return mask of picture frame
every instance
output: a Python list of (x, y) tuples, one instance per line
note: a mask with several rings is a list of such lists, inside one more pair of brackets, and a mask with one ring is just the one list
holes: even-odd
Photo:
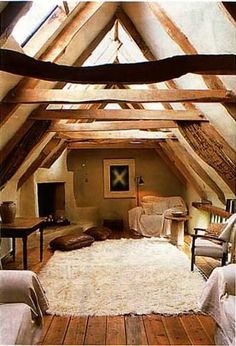
[(104, 183), (104, 198), (135, 198), (135, 159), (103, 159)]

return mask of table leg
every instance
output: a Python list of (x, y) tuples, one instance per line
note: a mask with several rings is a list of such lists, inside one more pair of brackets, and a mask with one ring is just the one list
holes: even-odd
[(40, 262), (42, 262), (43, 258), (43, 228), (41, 227), (39, 228), (40, 236)]
[(15, 261), (15, 255), (16, 249), (15, 242), (15, 238), (12, 238), (12, 253), (14, 263)]
[(171, 242), (176, 245), (183, 245), (184, 243), (184, 221), (182, 221), (172, 220), (171, 229)]
[(26, 270), (27, 270), (27, 236), (23, 236), (22, 238), (23, 246), (23, 269)]

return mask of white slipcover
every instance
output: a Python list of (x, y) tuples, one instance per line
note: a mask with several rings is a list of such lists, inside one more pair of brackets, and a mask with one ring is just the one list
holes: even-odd
[(24, 270), (0, 270), (0, 345), (19, 344), (35, 344), (40, 340), (43, 323), (43, 313), (45, 313), (48, 308), (48, 303), (41, 285), (36, 274), (30, 271)]
[(200, 309), (204, 312), (212, 316), (217, 324), (217, 330), (215, 336), (215, 341), (217, 345), (227, 345), (234, 346), (236, 343), (235, 333), (236, 321), (236, 298), (235, 294), (236, 286), (235, 288), (236, 280), (236, 264), (229, 264), (229, 265), (222, 267), (215, 268), (207, 281), (202, 293), (200, 300)]
[(129, 227), (137, 233), (147, 237), (158, 236), (166, 236), (171, 234), (171, 221), (164, 218), (165, 214), (170, 212), (174, 210), (180, 210), (186, 213), (187, 209), (185, 203), (182, 198), (178, 196), (168, 197), (148, 196), (144, 196), (141, 202), (141, 206), (135, 207), (128, 211)]

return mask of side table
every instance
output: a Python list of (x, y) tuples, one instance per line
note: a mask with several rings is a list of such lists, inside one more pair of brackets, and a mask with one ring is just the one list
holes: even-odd
[(5, 224), (1, 223), (1, 233), (0, 233), (2, 238), (12, 238), (13, 244), (13, 249), (12, 253), (13, 257), (13, 261), (15, 261), (15, 238), (22, 238), (23, 252), (23, 269), (27, 270), (27, 261), (28, 257), (27, 250), (27, 241), (29, 235), (39, 229), (40, 235), (40, 262), (43, 258), (43, 236), (44, 218), (28, 218), (16, 217), (13, 223)]
[(165, 214), (165, 219), (173, 221), (171, 223), (171, 243), (172, 243), (176, 245), (183, 245), (184, 243), (184, 222), (190, 219), (190, 216), (186, 215), (182, 216), (174, 216), (171, 214), (167, 214), (166, 216)]

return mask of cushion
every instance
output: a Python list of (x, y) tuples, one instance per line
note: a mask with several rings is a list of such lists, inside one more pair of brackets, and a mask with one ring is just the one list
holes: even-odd
[(50, 242), (50, 247), (54, 250), (68, 251), (78, 249), (84, 247), (89, 246), (94, 242), (94, 238), (92, 236), (86, 235), (79, 235), (81, 236), (75, 235), (66, 235), (64, 236), (58, 237), (54, 239)]
[(219, 235), (225, 226), (225, 224), (221, 223), (212, 223), (207, 227), (207, 231), (211, 234), (216, 235), (214, 236), (219, 236)]
[(141, 205), (143, 209), (145, 214), (148, 215), (152, 215), (153, 213), (153, 203), (143, 202), (142, 201)]
[(92, 227), (84, 231), (85, 234), (91, 236), (96, 240), (98, 241), (101, 240), (105, 240), (110, 236), (111, 232), (112, 231), (108, 228), (103, 226), (95, 226), (97, 227)]

